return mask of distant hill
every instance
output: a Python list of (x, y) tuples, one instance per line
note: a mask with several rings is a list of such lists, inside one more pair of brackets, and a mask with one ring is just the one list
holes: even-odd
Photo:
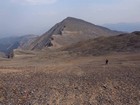
[(99, 55), (108, 54), (112, 52), (129, 52), (140, 51), (140, 31), (137, 31), (132, 33), (126, 34), (121, 34), (117, 36), (103, 37), (101, 37), (89, 40), (83, 42), (83, 41), (76, 44), (74, 44), (70, 46), (63, 48), (64, 51), (68, 51), (72, 53), (76, 53), (80, 55), (80, 54), (85, 55)]
[(138, 23), (124, 23), (110, 24), (106, 24), (102, 25), (113, 30), (118, 30), (123, 32), (127, 32), (140, 31), (140, 22)]
[(1, 38), (0, 41), (0, 52), (2, 52), (6, 54), (6, 55), (13, 51), (13, 49), (22, 48), (20, 49), (25, 49), (29, 46), (27, 45), (33, 42), (32, 41), (37, 37), (34, 35), (24, 35), (26, 36), (15, 37), (11, 37)]
[(107, 36), (120, 34), (122, 32), (113, 31), (107, 28), (100, 26), (98, 26), (93, 24), (80, 19), (78, 19), (71, 17), (65, 18), (62, 22), (58, 23), (54, 26), (47, 32), (45, 33), (37, 39), (30, 45), (30, 49), (33, 50), (42, 49), (46, 47), (57, 48), (79, 42), (80, 41), (86, 40), (94, 38), (101, 36)]

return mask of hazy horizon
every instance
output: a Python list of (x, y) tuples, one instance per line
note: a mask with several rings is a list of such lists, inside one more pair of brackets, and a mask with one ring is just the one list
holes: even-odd
[[(109, 24), (114, 24), (118, 25), (118, 23), (125, 23), (126, 25), (130, 24), (131, 27), (128, 28), (128, 31), (131, 30), (139, 29), (140, 25), (140, 18), (139, 20), (140, 15), (139, 11), (140, 1), (138, 0), (105, 0), (107, 1), (99, 0), (68, 0), (18, 0), (7, 0), (3, 1), (0, 1), (0, 37), (3, 36), (15, 36), (13, 35), (19, 36), (29, 34), (41, 35), (42, 34), (49, 30), (52, 26), (61, 21), (67, 17), (73, 17), (85, 20), (94, 24), (100, 25)], [(125, 27), (124, 29), (120, 30), (121, 31), (125, 31)], [(139, 25), (137, 25), (133, 24), (135, 23)]]

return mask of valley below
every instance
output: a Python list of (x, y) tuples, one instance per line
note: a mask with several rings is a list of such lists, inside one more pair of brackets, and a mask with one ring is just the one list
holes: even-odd
[[(35, 52), (24, 54), (20, 54), (12, 59), (8, 59), (2, 58), (0, 60), (0, 105), (139, 105), (140, 99), (140, 52), (126, 52), (112, 53), (104, 55), (97, 56), (89, 55), (83, 56), (76, 54), (72, 54), (66, 51), (57, 51), (53, 52), (49, 51), (43, 51), (41, 52)], [(109, 64), (105, 65), (105, 61), (107, 59), (109, 60)]]

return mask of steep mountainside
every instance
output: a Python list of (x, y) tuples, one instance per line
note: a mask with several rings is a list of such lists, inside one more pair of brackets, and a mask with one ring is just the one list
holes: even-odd
[(25, 50), (27, 50), (32, 42), (33, 42), (39, 37), (35, 35), (28, 35), (26, 36), (21, 37), (20, 44), (20, 46), (18, 48)]
[(88, 54), (94, 55), (98, 55), (107, 54), (113, 52), (127, 52), (140, 51), (140, 32), (136, 31), (138, 32), (134, 32), (129, 34), (122, 34), (115, 36), (105, 37), (101, 37), (89, 40), (83, 42), (83, 41), (76, 44), (74, 44), (68, 47), (63, 48), (63, 50), (70, 51), (72, 53), (76, 53), (80, 55), (80, 54), (85, 55), (90, 55)]
[(62, 21), (63, 22), (58, 23), (47, 32), (41, 36), (30, 45), (30, 49), (33, 50), (38, 49), (42, 49), (46, 47), (58, 48), (64, 46), (68, 45), (81, 41), (89, 39), (94, 38), (101, 36), (107, 36), (120, 34), (120, 32), (114, 31), (111, 30), (104, 27), (98, 26), (91, 23), (87, 22), (83, 20), (70, 17), (67, 18)]

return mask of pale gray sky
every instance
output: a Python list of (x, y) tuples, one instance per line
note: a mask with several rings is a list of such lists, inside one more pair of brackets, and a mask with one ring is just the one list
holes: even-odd
[(0, 36), (5, 35), (16, 35), (33, 34), (37, 34), (39, 35), (44, 33), (45, 32), (56, 23), (59, 22), (65, 18), (69, 16), (78, 18), (100, 25), (110, 23), (114, 24), (119, 23), (140, 23), (140, 0), (0, 0)]

